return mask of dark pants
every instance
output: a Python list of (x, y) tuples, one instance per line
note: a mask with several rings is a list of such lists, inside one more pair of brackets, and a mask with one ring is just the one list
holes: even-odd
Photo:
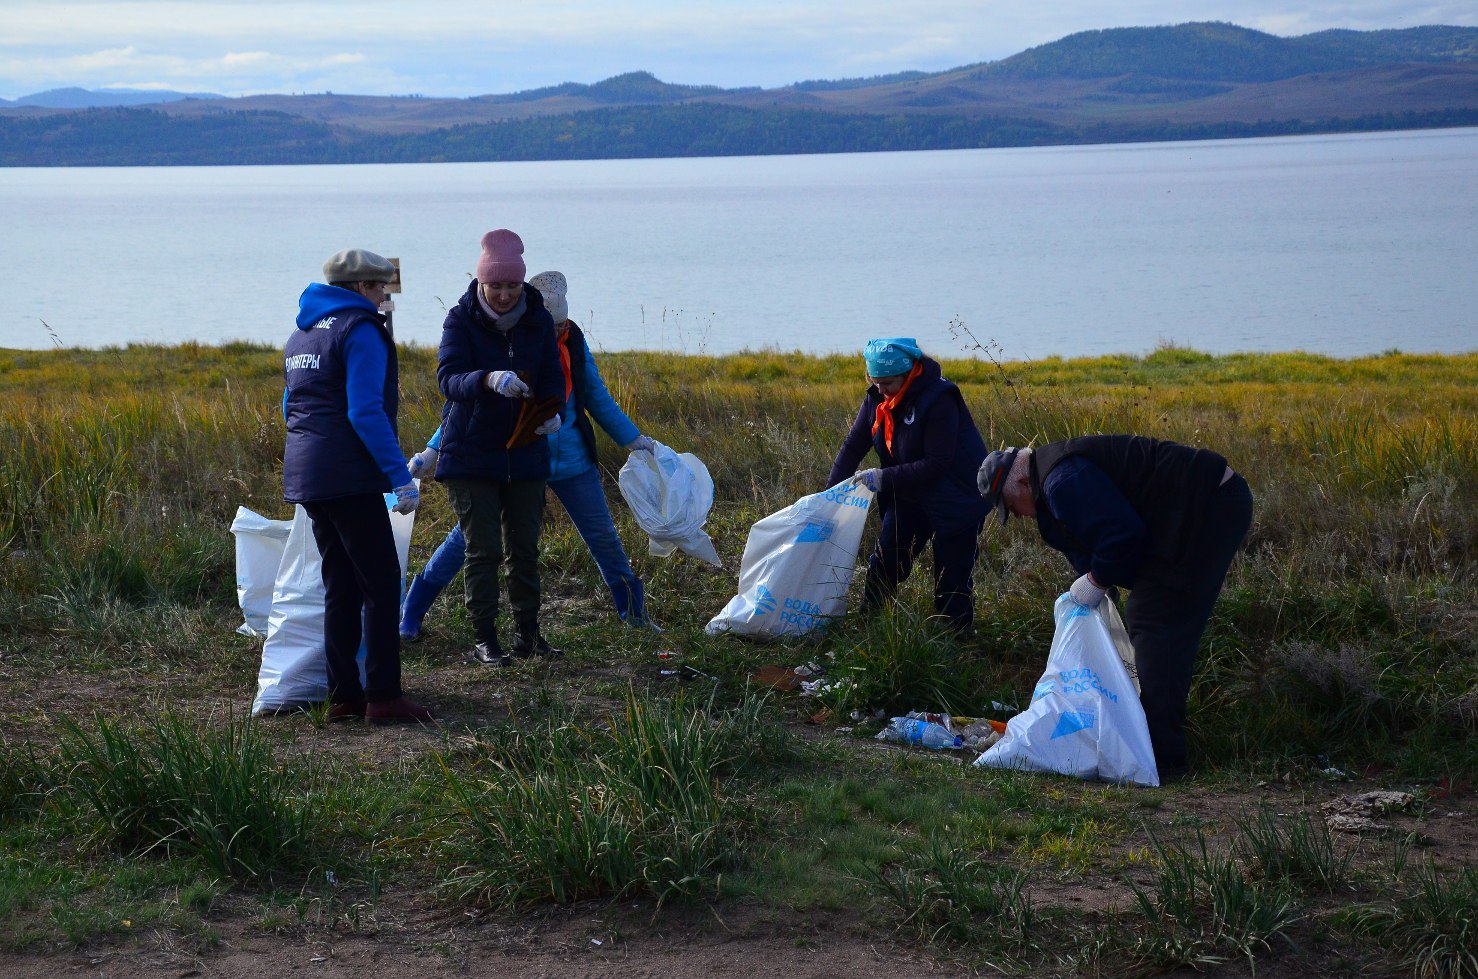
[(466, 603), (478, 641), (495, 640), (499, 601), (499, 569), (506, 559), (508, 599), (519, 633), (537, 632), (540, 605), (539, 544), (545, 497), (545, 481), (447, 480), (445, 486), (467, 545), (464, 572)]
[[(378, 492), (302, 504), (312, 520), (313, 533), (321, 556), (325, 598), (324, 637), (330, 702), (336, 703), (393, 701), (401, 696), (400, 641), (398, 631), (401, 570), (384, 496)], [(361, 689), (356, 657), (363, 638), (367, 649), (365, 689)]]
[(1243, 477), (1234, 474), (1210, 499), (1205, 517), (1189, 548), (1190, 557), (1176, 565), (1145, 566), (1126, 604), (1126, 625), (1134, 648), (1142, 702), (1158, 767), (1162, 774), (1187, 768), (1187, 754), (1185, 730), (1186, 707), (1200, 641), (1229, 568), (1251, 525), (1252, 495)]
[(973, 626), (973, 573), (978, 554), (978, 540), (984, 518), (979, 518), (968, 524), (937, 529), (922, 507), (912, 502), (895, 500), (883, 508), (882, 525), (877, 545), (870, 557), (864, 589), (863, 609), (874, 609), (893, 596), (911, 572), (914, 562), (925, 546), (932, 541), (935, 579), (934, 607), (937, 614), (947, 617), (955, 630), (965, 632)]

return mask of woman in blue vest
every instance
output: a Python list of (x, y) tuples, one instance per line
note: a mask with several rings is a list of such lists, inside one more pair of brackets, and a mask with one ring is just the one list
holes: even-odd
[(976, 474), (987, 450), (958, 387), (943, 377), (939, 363), (923, 354), (914, 338), (870, 339), (863, 352), (869, 386), (853, 424), (836, 457), (829, 478), (829, 486), (847, 479), (870, 450), (877, 453), (878, 466), (857, 473), (857, 480), (876, 492), (883, 521), (877, 545), (869, 559), (862, 608), (871, 612), (891, 597), (907, 578), (918, 555), (932, 541), (935, 579), (934, 608), (958, 635), (968, 636), (973, 628), (973, 572), (978, 553), (978, 538), (988, 511), (976, 489)]
[[(564, 386), (565, 401), (558, 430), (549, 436), (550, 462), (547, 485), (554, 491), (589, 550), (611, 594), (615, 610), (622, 621), (657, 629), (647, 614), (643, 584), (632, 569), (613, 522), (601, 483), (593, 419), (614, 441), (631, 451), (651, 450), (654, 442), (640, 431), (609, 394), (580, 326), (568, 318), (567, 285), (564, 274), (553, 270), (534, 276), (529, 283), (541, 296), (556, 326)], [(453, 528), (408, 589), (400, 622), (400, 635), (409, 641), (420, 637), (422, 620), (433, 601), (455, 576), (463, 563), (465, 541), (459, 527)], [(412, 474), (430, 470), (436, 466), (443, 435), (439, 428), (424, 450), (408, 461)]]

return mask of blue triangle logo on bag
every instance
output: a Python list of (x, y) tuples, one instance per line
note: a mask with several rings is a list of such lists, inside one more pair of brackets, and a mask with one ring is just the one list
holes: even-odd
[(1079, 712), (1063, 712), (1049, 740), (1053, 740), (1092, 728), (1095, 722), (1094, 714)]
[(756, 588), (755, 610), (757, 614), (763, 615), (773, 611), (777, 604), (775, 597), (767, 588), (761, 585)]

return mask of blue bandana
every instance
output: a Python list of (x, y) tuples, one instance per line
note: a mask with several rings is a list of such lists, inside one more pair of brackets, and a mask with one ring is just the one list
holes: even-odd
[(912, 368), (915, 362), (924, 355), (914, 338), (870, 339), (865, 346), (863, 354), (868, 375), (875, 378), (890, 377), (908, 373)]

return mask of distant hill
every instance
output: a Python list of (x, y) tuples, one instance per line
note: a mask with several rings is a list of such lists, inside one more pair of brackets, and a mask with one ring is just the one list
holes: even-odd
[(1400, 63), (1448, 63), (1478, 60), (1478, 28), (1430, 27), (1369, 32), (1326, 31), (1288, 39), (1224, 23), (1192, 23), (1169, 27), (1127, 28), (1082, 32), (978, 68), (983, 77), (1027, 79), (1088, 79), (1134, 74), (1170, 79), (1222, 82), (1269, 82), (1305, 75)]
[(75, 109), (145, 105), (192, 99), (223, 99), (223, 96), (207, 93), (182, 93), (176, 91), (124, 89), (92, 90), (70, 87), (44, 91), (12, 100), (0, 100), (0, 106)]
[(776, 89), (673, 85), (640, 71), (587, 85), (576, 83), (462, 99), (324, 94), (233, 98), (177, 96), (145, 108), (0, 107), (0, 165), (127, 165), (569, 159), (889, 150), (1185, 139), (1478, 124), (1478, 29), (1439, 26), (1372, 32), (1333, 30), (1286, 39), (1222, 22), (1082, 32), (1001, 60), (937, 72), (902, 72), (865, 78), (802, 82)]

